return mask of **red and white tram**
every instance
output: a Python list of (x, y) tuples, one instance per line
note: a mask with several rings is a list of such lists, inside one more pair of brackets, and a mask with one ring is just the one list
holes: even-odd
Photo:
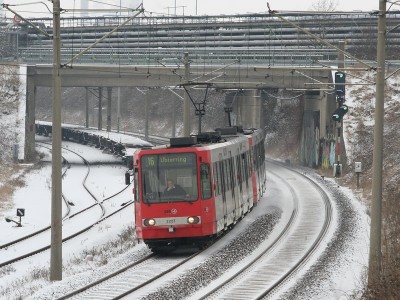
[(137, 237), (145, 242), (154, 252), (171, 250), (182, 245), (192, 245), (200, 247), (229, 228), (242, 218), (256, 205), (264, 191), (266, 182), (264, 164), (265, 157), (264, 146), (264, 140), (265, 136), (262, 130), (241, 130), (236, 127), (221, 129), (218, 133), (204, 133), (199, 136), (171, 139), (171, 144), (161, 148), (144, 149), (136, 152), (134, 157), (135, 205), (135, 217)]

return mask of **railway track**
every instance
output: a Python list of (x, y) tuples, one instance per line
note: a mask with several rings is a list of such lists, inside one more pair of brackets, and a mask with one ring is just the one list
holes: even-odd
[[(111, 208), (109, 213), (106, 212), (105, 204), (109, 200), (120, 195), (130, 187), (125, 185), (124, 188), (103, 199), (98, 199), (86, 184), (90, 171), (90, 163), (80, 154), (64, 147), (63, 150), (73, 154), (81, 160), (87, 168), (87, 172), (83, 177), (82, 185), (95, 203), (83, 206), (73, 213), (71, 213), (71, 201), (66, 199), (65, 194), (63, 197), (67, 208), (63, 218), (63, 232), (66, 236), (62, 241), (64, 242), (70, 240), (87, 231), (97, 224), (117, 213), (131, 204), (133, 201), (125, 201), (122, 207)], [(0, 250), (7, 250), (1, 255), (0, 264), (0, 268), (11, 264), (49, 249), (50, 245), (48, 244), (51, 226), (47, 226), (29, 234), (2, 245), (0, 245)], [(99, 216), (93, 220), (87, 220), (87, 211), (100, 207), (101, 211)], [(65, 167), (63, 172), (65, 181), (65, 175), (71, 165), (68, 159), (64, 157)], [(67, 226), (73, 222), (80, 224), (78, 231), (75, 226)], [(33, 244), (35, 245), (35, 250), (30, 246)]]
[[(278, 294), (285, 289), (285, 285), (311, 260), (329, 230), (332, 211), (329, 199), (325, 192), (309, 179), (301, 174), (287, 169), (277, 172), (268, 168), (272, 180), (282, 182), (290, 193), (293, 203), (293, 210), (289, 221), (276, 239), (264, 250), (255, 252), (251, 256), (251, 264), (246, 258), (246, 264), (241, 266), (233, 268), (222, 277), (206, 289), (200, 291), (191, 296), (194, 299), (268, 299)], [(154, 291), (154, 283), (159, 281), (160, 288), (166, 281), (158, 278), (171, 278), (175, 277), (174, 270), (200, 253), (193, 256), (183, 256), (161, 257), (150, 255), (139, 261), (131, 264), (99, 280), (59, 298), (60, 299), (100, 299), (118, 299), (127, 295), (136, 299)], [(50, 245), (0, 265), (1, 267), (50, 248)], [(62, 240), (64, 242), (90, 229), (97, 222)], [(118, 209), (115, 213), (132, 203), (128, 203), (123, 207)], [(300, 203), (300, 194), (302, 202), (307, 201), (309, 204)], [(109, 218), (112, 214), (102, 217), (102, 219)], [(281, 166), (276, 166), (272, 168), (281, 168)], [(301, 245), (302, 249), (297, 248)]]
[[(226, 271), (222, 277), (214, 281), (206, 288), (190, 296), (184, 296), (193, 299), (266, 299), (271, 298), (285, 290), (285, 285), (292, 280), (315, 255), (330, 229), (332, 216), (332, 208), (328, 195), (310, 179), (300, 173), (271, 164), (268, 169), (270, 180), (278, 182), (287, 189), (282, 195), (286, 198), (291, 198), (292, 203), (292, 210), (285, 224), (281, 224), (276, 235), (243, 260), (243, 262)], [(164, 263), (165, 257), (153, 257), (144, 265), (135, 263), (98, 281), (64, 296), (58, 299), (118, 299), (126, 296), (130, 299), (137, 299), (147, 296), (160, 289), (170, 290), (166, 277), (170, 280), (178, 280), (182, 274), (182, 267), (177, 271), (178, 267), (187, 262), (183, 267), (183, 269), (194, 269), (195, 262), (189, 262), (194, 257), (180, 258), (172, 256)], [(211, 253), (212, 245), (206, 253)], [(181, 294), (176, 296), (181, 299)]]
[(182, 255), (160, 256), (152, 254), (117, 271), (107, 276), (88, 285), (59, 298), (57, 300), (72, 299), (119, 299), (128, 295), (132, 298), (137, 299), (144, 295), (148, 292), (148, 287), (157, 280), (162, 280), (162, 278), (168, 278), (176, 269), (200, 254), (202, 251), (189, 255)]
[(292, 214), (284, 229), (270, 246), (256, 254), (248, 261), (239, 267), (235, 267), (234, 271), (228, 272), (216, 283), (205, 291), (196, 293), (192, 299), (271, 299), (284, 289), (285, 284), (289, 283), (303, 268), (318, 250), (328, 231), (331, 224), (332, 214), (332, 207), (327, 193), (313, 181), (307, 177), (295, 171), (284, 169), (283, 176), (279, 176), (273, 171), (268, 170), (274, 180), (283, 182), (290, 191), (294, 205)]

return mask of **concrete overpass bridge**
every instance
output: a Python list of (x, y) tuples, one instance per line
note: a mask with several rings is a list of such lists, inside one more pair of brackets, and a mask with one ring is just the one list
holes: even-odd
[[(188, 82), (199, 83), (198, 88), (200, 88), (202, 83), (209, 83), (213, 89), (232, 91), (242, 90), (233, 108), (238, 117), (237, 123), (242, 124), (246, 127), (263, 127), (262, 105), (267, 96), (261, 91), (270, 91), (274, 89), (283, 89), (304, 94), (305, 110), (318, 113), (319, 124), (313, 123), (309, 126), (318, 126), (322, 138), (332, 134), (333, 127), (330, 114), (335, 110), (336, 106), (334, 95), (325, 91), (332, 91), (332, 69), (324, 67), (289, 67), (244, 65), (235, 63), (230, 65), (201, 65), (191, 64), (188, 70), (189, 78), (186, 78), (185, 65), (179, 66), (151, 66), (147, 65), (125, 66), (98, 64), (94, 65), (84, 64), (75, 65), (71, 68), (62, 68), (61, 75), (63, 88), (74, 87), (80, 87), (87, 88), (91, 87), (107, 89), (107, 107), (111, 109), (112, 96), (111, 98), (112, 89), (120, 87), (168, 87), (175, 88)], [(33, 158), (35, 135), (34, 131), (35, 117), (35, 103), (36, 91), (38, 87), (52, 87), (52, 65), (34, 65), (27, 67), (27, 100), (26, 137), (25, 156), (28, 160)], [(107, 109), (107, 129), (111, 128), (111, 110)], [(86, 120), (85, 124), (89, 124), (88, 118), (89, 114), (87, 103), (86, 108)], [(98, 120), (102, 119), (101, 110), (98, 110)], [(87, 96), (86, 103), (89, 101)]]
[[(167, 17), (144, 17), (134, 19), (107, 39), (62, 69), (62, 87), (91, 87), (108, 88), (108, 101), (111, 101), (111, 89), (117, 87), (172, 87), (192, 81), (210, 83), (214, 89), (235, 90), (244, 90), (234, 108), (241, 117), (238, 121), (246, 126), (262, 127), (261, 108), (262, 102), (261, 91), (268, 89), (286, 89), (304, 93), (305, 110), (318, 113), (318, 129), (320, 138), (332, 134), (330, 115), (336, 105), (332, 95), (325, 92), (332, 80), (332, 69), (328, 66), (343, 63), (345, 58), (338, 62), (338, 52), (321, 45), (296, 29), (265, 14), (235, 16)], [(6, 33), (11, 44), (15, 46), (12, 59), (28, 64), (27, 73), (27, 137), (26, 158), (32, 157), (34, 149), (34, 135), (33, 131), (35, 94), (36, 87), (51, 87), (52, 66), (47, 64), (51, 63), (52, 55), (51, 39), (44, 37), (27, 26), (9, 26)], [(369, 47), (375, 36), (377, 19), (368, 13), (339, 13), (330, 15), (302, 14), (292, 14), (285, 16), (310, 32), (337, 46), (340, 40), (347, 41), (347, 50), (355, 52)], [(61, 30), (62, 48), (62, 61), (66, 62), (123, 21), (121, 17), (98, 17), (94, 18), (62, 18)], [(395, 49), (400, 43), (400, 30), (395, 23), (399, 13), (388, 13), (388, 25), (393, 25), (391, 44)], [(51, 34), (52, 19), (33, 19), (34, 23)], [(189, 76), (185, 71), (183, 56), (184, 52), (189, 52), (190, 64)], [(251, 101), (252, 112), (245, 112), (245, 104)]]

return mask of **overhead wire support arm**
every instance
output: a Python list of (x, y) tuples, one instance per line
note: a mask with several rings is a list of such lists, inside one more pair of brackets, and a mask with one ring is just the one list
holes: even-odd
[(206, 90), (204, 100), (200, 103), (204, 103), (204, 107), (205, 106), (207, 98), (208, 90), (213, 84), (208, 82), (189, 82), (187, 83), (186, 83), (178, 85), (179, 87), (183, 87), (188, 95), (191, 101), (197, 110), (197, 108), (196, 104), (197, 104), (193, 99), (190, 94), (186, 86), (191, 86), (204, 85), (206, 86)]
[(314, 78), (312, 78), (312, 77), (305, 74), (297, 70), (294, 70), (291, 72), (296, 73), (297, 73), (309, 79), (319, 83), (323, 83), (322, 82)]
[(400, 68), (397, 69), (390, 74), (386, 77), (385, 76), (385, 80), (389, 79), (391, 77), (396, 74), (400, 71)]
[(220, 71), (226, 68), (239, 62), (239, 60), (235, 60), (235, 61), (220, 68), (214, 70), (208, 73), (202, 75), (198, 77), (193, 79), (193, 81), (212, 74), (216, 72)]
[[(195, 108), (195, 114), (199, 117), (198, 130), (198, 134), (202, 133), (201, 132), (201, 123), (202, 118), (205, 114), (205, 109), (207, 101), (208, 92), (209, 88), (214, 84), (207, 82), (186, 82), (188, 83), (180, 84), (179, 86), (184, 88), (185, 91), (192, 103)], [(205, 85), (206, 89), (203, 101), (199, 102), (194, 101), (188, 90), (186, 86), (195, 86), (198, 85)]]
[[(176, 70), (177, 69), (173, 69), (172, 68), (171, 73), (177, 76), (181, 79), (183, 79), (183, 76), (177, 73)], [(166, 68), (168, 68), (168, 66), (160, 61), (160, 59), (157, 59), (156, 62)]]
[(334, 49), (355, 60), (365, 66), (368, 67), (368, 70), (376, 70), (376, 67), (371, 66), (358, 58), (345, 51), (320, 38), (312, 33), (302, 28), (296, 24), (280, 15), (279, 15), (278, 11), (272, 10), (271, 10), (268, 2), (267, 1), (268, 12), (273, 16), (275, 16), (284, 22), (296, 28), (307, 35), (311, 37), (315, 40), (324, 45)]
[(44, 35), (49, 38), (53, 38), (47, 32), (41, 29), (27, 19), (25, 18), (21, 15), (10, 8), (9, 9), (9, 4), (2, 4), (2, 7), (8, 10), (20, 18), (25, 22), (32, 26), (34, 29), (38, 31)]
[(144, 12), (144, 9), (142, 8), (140, 9), (139, 9), (137, 13), (133, 15), (121, 24), (114, 28), (113, 30), (106, 34), (101, 38), (97, 41), (88, 47), (77, 54), (66, 63), (62, 65), (65, 67), (68, 66), (68, 65), (73, 63), (77, 58), (84, 54), (110, 36), (120, 28), (124, 26), (140, 14)]

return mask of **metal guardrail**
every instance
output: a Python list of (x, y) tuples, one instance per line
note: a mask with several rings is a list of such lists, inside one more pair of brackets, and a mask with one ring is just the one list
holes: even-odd
[[(91, 145), (102, 150), (106, 150), (115, 155), (119, 156), (129, 168), (132, 163), (132, 158), (126, 155), (126, 148), (124, 144), (104, 137), (76, 129), (62, 127), (62, 140), (72, 141), (86, 145)], [(40, 124), (38, 123), (35, 125), (36, 129), (36, 134), (44, 136), (51, 136), (52, 132), (52, 125), (46, 124)]]
[[(179, 66), (183, 64), (182, 59), (185, 52), (189, 52), (191, 63), (199, 65), (206, 64), (222, 64), (231, 63), (237, 61), (238, 64), (247, 64), (245, 63), (272, 65), (276, 64), (281, 65), (313, 65), (318, 61), (332, 61), (337, 59), (337, 52), (333, 50), (313, 49), (288, 49), (284, 51), (268, 51), (268, 49), (220, 49), (216, 48), (204, 49), (157, 49), (107, 48), (94, 48), (87, 54), (79, 58), (75, 63), (101, 63), (131, 65), (172, 65)], [(23, 62), (29, 63), (46, 64), (51, 64), (53, 48), (19, 48), (19, 55)], [(83, 49), (67, 49), (63, 48), (61, 51), (61, 61), (67, 61)]]
[[(308, 36), (268, 14), (249, 14), (243, 15), (152, 17), (137, 17), (74, 63), (153, 64), (182, 64), (183, 52), (190, 52), (191, 60), (195, 63), (217, 64), (231, 62), (237, 59), (244, 63), (275, 65), (312, 65), (316, 60), (337, 61), (337, 54), (329, 49), (323, 49)], [(355, 47), (361, 49), (370, 47), (370, 41), (375, 39), (377, 30), (377, 17), (366, 12), (337, 12), (327, 15), (300, 13), (285, 14), (284, 16), (302, 27), (334, 44), (341, 40), (346, 40), (349, 48)], [(64, 60), (68, 60), (108, 32), (117, 25), (127, 20), (128, 16), (104, 16), (98, 17), (62, 18), (61, 23), (62, 54)], [(52, 63), (52, 40), (43, 36), (24, 24), (10, 26), (3, 24), (2, 28), (3, 34), (8, 34), (15, 51), (10, 52), (10, 59), (30, 63)], [(391, 47), (400, 47), (400, 28), (396, 28), (400, 12), (388, 12), (387, 16), (388, 28), (393, 28), (388, 37)], [(38, 18), (29, 20), (51, 34), (52, 31), (52, 18)]]
[[(101, 150), (105, 150), (121, 158), (130, 170), (133, 166), (133, 158), (127, 149), (133, 148), (138, 149), (150, 146), (138, 143), (135, 144), (129, 143), (129, 145), (97, 134), (88, 132), (81, 128), (76, 128), (62, 127), (61, 131), (62, 140), (71, 141), (82, 144), (93, 146)], [(37, 122), (35, 125), (35, 131), (37, 135), (46, 136), (51, 136), (52, 132), (52, 123), (46, 123)], [(158, 136), (149, 136), (148, 141), (156, 145), (163, 145), (169, 143), (169, 138), (166, 138)], [(140, 134), (125, 134), (128, 135), (144, 139), (144, 135)]]

